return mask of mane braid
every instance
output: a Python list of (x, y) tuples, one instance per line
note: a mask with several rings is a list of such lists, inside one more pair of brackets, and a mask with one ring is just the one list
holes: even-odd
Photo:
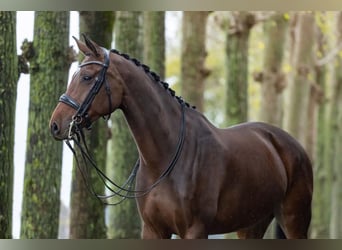
[(149, 66), (146, 65), (141, 63), (138, 59), (134, 58), (131, 58), (128, 54), (122, 53), (115, 49), (111, 49), (110, 51), (132, 62), (137, 66), (142, 68), (146, 74), (148, 74), (152, 77), (154, 81), (160, 84), (164, 89), (168, 91), (171, 96), (176, 98), (176, 99), (180, 104), (184, 103), (186, 106), (191, 108), (196, 109), (196, 107), (194, 106), (192, 106), (188, 103), (184, 101), (182, 97), (176, 95), (176, 92), (172, 89), (170, 88), (168, 83), (164, 81), (162, 81), (159, 75), (153, 71), (151, 71)]

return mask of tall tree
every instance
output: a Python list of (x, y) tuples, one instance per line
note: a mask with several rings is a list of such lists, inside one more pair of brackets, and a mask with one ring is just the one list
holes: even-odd
[(285, 76), (282, 71), (282, 67), (286, 37), (287, 25), (288, 22), (283, 13), (279, 12), (263, 24), (265, 41), (265, 45), (263, 71), (255, 73), (254, 77), (256, 81), (260, 82), (261, 86), (261, 99), (260, 120), (274, 125), (281, 126), (282, 124), (282, 91), (286, 85)]
[[(316, 138), (312, 142), (308, 141), (308, 143), (312, 144), (312, 155), (314, 166), (314, 176), (315, 190), (319, 190), (319, 192), (314, 192), (313, 197), (313, 215), (311, 225), (311, 237), (316, 238), (329, 238), (329, 225), (330, 211), (329, 213), (331, 202), (330, 198), (331, 186), (330, 182), (331, 176), (331, 169), (328, 158), (328, 154), (330, 150), (328, 145), (328, 129), (329, 119), (327, 119), (328, 115), (328, 85), (326, 80), (327, 70), (327, 65), (319, 65), (317, 60), (315, 71), (315, 80), (317, 84), (312, 85), (310, 93), (311, 95), (309, 106), (309, 117), (314, 117), (315, 125), (312, 129), (311, 138)], [(326, 35), (323, 31), (327, 28), (327, 17), (325, 13), (317, 13), (319, 22), (321, 28), (317, 30), (317, 48), (320, 58), (317, 59), (324, 60), (327, 55), (326, 49), (328, 40)], [(311, 110), (314, 104), (315, 110)]]
[[(263, 23), (263, 30), (265, 47), (263, 61), (263, 67), (262, 71), (253, 73), (254, 80), (261, 84), (261, 106), (259, 116), (259, 120), (265, 122), (281, 127), (282, 125), (283, 91), (286, 86), (286, 77), (282, 70), (283, 63), (286, 32), (287, 31), (288, 21), (285, 17), (284, 13), (280, 12), (275, 14), (269, 19)], [(274, 238), (274, 234), (276, 223), (273, 222), (266, 233), (264, 238)]]
[(306, 139), (308, 111), (310, 87), (312, 83), (312, 77), (314, 74), (314, 59), (315, 31), (315, 26), (314, 17), (312, 12), (300, 12), (295, 13), (291, 21), (291, 25), (290, 64), (293, 66), (289, 78), (289, 101), (288, 106), (285, 110), (285, 129), (296, 138), (297, 138), (305, 148), (306, 145)]
[(143, 13), (143, 29), (144, 45), (143, 52), (144, 50), (143, 59), (144, 63), (148, 65), (155, 72), (159, 74), (163, 80), (165, 76), (165, 12), (161, 11), (149, 11)]
[[(332, 155), (333, 179), (332, 183), (331, 206), (330, 234), (330, 237), (336, 239), (342, 237), (342, 191), (342, 158), (341, 154), (342, 150), (342, 72), (341, 74), (342, 59), (341, 55), (338, 56), (334, 65), (335, 67), (334, 73), (335, 75), (335, 81), (333, 91), (330, 121), (330, 126), (331, 134), (335, 137), (331, 146), (333, 150)], [(337, 43), (340, 44), (342, 43), (342, 12), (338, 12), (336, 20), (337, 39)]]
[(227, 30), (226, 41), (226, 85), (226, 97), (225, 116), (227, 125), (232, 125), (246, 121), (248, 117), (248, 96), (247, 92), (248, 84), (248, 54), (250, 30), (256, 22), (254, 14), (244, 11), (240, 11), (238, 12), (231, 12), (230, 17), (229, 26)]
[(31, 77), (30, 82), (30, 93), (29, 114), (26, 161), (23, 202), (21, 236), (23, 238), (57, 238), (58, 234), (58, 228), (60, 201), (60, 189), (62, 157), (62, 144), (52, 139), (48, 127), (49, 120), (60, 94), (65, 90), (68, 78), (68, 71), (71, 61), (69, 57), (69, 12), (35, 12), (34, 37), (29, 60)]
[[(111, 176), (113, 176), (117, 182), (123, 183), (128, 178), (131, 169), (134, 165), (138, 157), (138, 153), (135, 144), (123, 115), (122, 112), (115, 112), (112, 117), (112, 139), (110, 151), (111, 157), (107, 165)], [(141, 28), (141, 22), (142, 16), (140, 12), (119, 11), (116, 16), (115, 29), (115, 41), (116, 49), (138, 59), (142, 57), (142, 40), (140, 32)], [(108, 238), (138, 238), (140, 235), (141, 224), (135, 201), (131, 199), (124, 202), (117, 206), (109, 208), (109, 221)]]
[(0, 11), (0, 31), (1, 35), (0, 40), (0, 118), (0, 192), (0, 238), (12, 238), (12, 203), (13, 181), (13, 158), (14, 136), (14, 130), (17, 82), (18, 78), (18, 65), (16, 45), (16, 13), (12, 12)]
[[(79, 238), (106, 238), (106, 228), (105, 223), (104, 206), (88, 192), (85, 183), (79, 170), (75, 163), (71, 195), (71, 204), (70, 227), (70, 238), (76, 239)], [(79, 16), (80, 28), (80, 34), (84, 33), (95, 39), (97, 43), (106, 48), (110, 48), (112, 39), (115, 12), (110, 11), (106, 12), (95, 12), (81, 11)], [(106, 166), (107, 138), (108, 128), (107, 124), (108, 123), (101, 119), (92, 125), (92, 129), (88, 135), (87, 133), (87, 142), (91, 153), (99, 167)], [(100, 193), (104, 193), (104, 187), (102, 182), (98, 177), (95, 172), (92, 172), (91, 177), (92, 178), (91, 182), (94, 186), (95, 190)], [(81, 160), (79, 164), (84, 164)]]
[(203, 97), (204, 93), (204, 80), (209, 74), (209, 70), (205, 68), (205, 61), (207, 54), (205, 46), (206, 36), (206, 24), (209, 11), (183, 11), (182, 30), (182, 41), (181, 64), (181, 93), (184, 98), (193, 105), (195, 105), (202, 113), (204, 109)]

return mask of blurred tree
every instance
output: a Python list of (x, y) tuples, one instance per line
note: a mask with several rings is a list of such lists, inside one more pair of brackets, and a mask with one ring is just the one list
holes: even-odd
[(57, 238), (58, 234), (58, 227), (60, 204), (60, 189), (62, 157), (62, 143), (56, 141), (52, 139), (48, 127), (49, 119), (61, 93), (65, 90), (68, 78), (68, 72), (72, 59), (69, 52), (69, 12), (45, 12), (35, 12), (34, 37), (33, 43), (28, 43), (31, 47), (27, 49), (26, 57), (30, 63), (30, 71), (31, 75), (30, 90), (29, 118), (28, 127), (26, 161), (23, 201), (21, 232), (21, 238)]
[(250, 30), (254, 25), (256, 21), (255, 19), (255, 15), (249, 12), (244, 11), (234, 12), (236, 11), (230, 13), (230, 18), (228, 28), (227, 27), (226, 44), (226, 98), (225, 113), (226, 125), (232, 125), (247, 121), (248, 101), (247, 89), (248, 87), (248, 50)]
[(161, 11), (147, 11), (149, 12), (144, 12), (143, 17), (143, 28), (144, 46), (143, 50), (144, 52), (143, 59), (144, 63), (148, 65), (153, 71), (160, 75), (161, 79), (165, 79), (165, 12)]
[[(87, 189), (81, 173), (74, 162), (73, 183), (71, 193), (71, 204), (70, 227), (70, 238), (74, 239), (81, 238), (106, 238), (106, 231), (104, 210), (105, 211), (103, 204), (90, 194)], [(79, 16), (80, 28), (80, 34), (83, 33), (90, 36), (99, 45), (109, 49), (111, 46), (114, 22), (115, 12), (111, 11), (106, 12), (104, 11), (99, 12), (81, 11)], [(87, 136), (87, 141), (90, 152), (99, 167), (106, 166), (106, 162), (108, 133), (108, 129), (107, 122), (101, 119), (92, 125), (92, 129)], [(98, 177), (94, 170), (91, 174), (91, 182), (98, 193), (104, 193), (104, 187), (103, 183)], [(85, 166), (79, 166), (85, 170)], [(81, 160), (79, 164), (84, 164)]]
[(181, 95), (192, 105), (196, 106), (199, 111), (204, 111), (204, 80), (209, 74), (209, 70), (205, 66), (205, 61), (207, 54), (205, 46), (206, 38), (206, 25), (208, 14), (211, 12), (205, 11), (183, 11), (182, 30), (181, 61)]
[(0, 31), (1, 35), (0, 42), (0, 120), (0, 192), (0, 238), (12, 238), (12, 203), (13, 181), (13, 162), (14, 132), (15, 114), (18, 72), (18, 65), (16, 43), (16, 12), (0, 11)]
[(285, 76), (282, 71), (282, 67), (284, 51), (288, 21), (285, 17), (284, 13), (279, 12), (263, 24), (265, 44), (263, 71), (254, 73), (254, 79), (261, 83), (261, 101), (260, 120), (281, 127), (282, 123), (282, 92), (286, 84)]
[[(118, 111), (112, 115), (112, 137), (109, 152), (111, 159), (109, 160), (107, 165), (109, 176), (113, 177), (119, 183), (123, 183), (128, 177), (133, 166), (138, 158), (138, 154), (137, 149), (122, 112)], [(142, 16), (141, 12), (135, 12), (122, 11), (117, 12), (115, 26), (115, 41), (116, 49), (138, 59), (142, 59), (142, 51), (141, 22)], [(139, 238), (140, 236), (141, 223), (137, 208), (136, 203), (133, 199), (129, 199), (117, 206), (108, 208), (109, 215), (108, 230), (108, 238)]]
[[(330, 197), (330, 177), (331, 169), (327, 160), (328, 149), (327, 145), (328, 131), (328, 125), (329, 121), (327, 120), (328, 108), (328, 99), (327, 95), (329, 87), (326, 80), (327, 72), (327, 64), (322, 65), (316, 64), (315, 71), (315, 80), (316, 84), (312, 85), (310, 92), (309, 115), (314, 121), (315, 126), (312, 126), (308, 138), (308, 144), (312, 145), (310, 149), (314, 165), (314, 176), (315, 190), (321, 190), (318, 192), (314, 192), (313, 203), (313, 215), (311, 225), (311, 237), (318, 238), (329, 238), (329, 222), (330, 214), (329, 210), (331, 202)], [(315, 14), (318, 25), (317, 34), (317, 50), (318, 60), (322, 60), (327, 55), (328, 39), (326, 32), (328, 15), (325, 13), (319, 12)]]
[(308, 122), (308, 111), (310, 87), (313, 81), (314, 69), (314, 47), (316, 39), (315, 38), (315, 26), (314, 17), (312, 12), (296, 12), (291, 20), (291, 27), (290, 34), (291, 38), (290, 45), (290, 63), (292, 68), (289, 77), (289, 93), (288, 106), (285, 110), (285, 121), (284, 128), (293, 136), (298, 139), (301, 144), (306, 147), (306, 138)]
[[(260, 98), (261, 104), (261, 108), (259, 114), (259, 120), (280, 127), (282, 126), (283, 94), (282, 96), (283, 91), (286, 86), (286, 77), (282, 70), (282, 66), (283, 62), (288, 22), (286, 15), (282, 12), (277, 12), (268, 20), (263, 23), (264, 42), (265, 46), (263, 60), (263, 66), (262, 71), (253, 73), (254, 80), (261, 84), (261, 94)], [(280, 228), (275, 227), (276, 223), (272, 223), (265, 235), (265, 238), (274, 238), (274, 234), (275, 228), (279, 234), (282, 233)], [(283, 235), (275, 235), (278, 237), (283, 237)]]
[[(330, 123), (331, 134), (333, 135), (334, 139), (331, 145), (332, 149), (332, 164), (333, 172), (331, 200), (331, 208), (330, 231), (330, 237), (334, 239), (341, 238), (342, 236), (342, 166), (342, 154), (341, 156), (342, 148), (342, 74), (341, 70), (342, 62), (342, 57), (340, 53), (334, 64), (335, 69), (334, 72), (335, 76), (335, 80), (332, 93), (333, 93), (332, 100)], [(338, 12), (336, 19), (336, 24), (337, 46), (342, 43), (342, 12)]]

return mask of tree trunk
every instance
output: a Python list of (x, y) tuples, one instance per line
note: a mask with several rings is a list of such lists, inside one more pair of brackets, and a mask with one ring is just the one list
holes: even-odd
[(205, 46), (206, 38), (206, 23), (209, 12), (207, 11), (183, 11), (182, 32), (182, 41), (181, 64), (181, 93), (185, 100), (192, 105), (196, 106), (199, 111), (204, 112), (204, 80), (209, 74), (209, 70), (205, 68), (205, 61), (207, 54)]
[[(285, 75), (282, 71), (282, 66), (283, 62), (286, 32), (287, 30), (288, 22), (285, 18), (284, 13), (279, 12), (263, 24), (263, 30), (265, 45), (263, 68), (262, 72), (254, 72), (254, 80), (261, 84), (261, 105), (259, 117), (259, 120), (280, 127), (282, 126), (283, 105), (283, 91), (286, 86), (286, 79)], [(265, 234), (264, 238), (275, 238), (275, 232), (281, 228), (276, 228), (277, 224), (273, 222)]]
[(231, 20), (226, 38), (226, 90), (226, 100), (225, 113), (226, 125), (232, 125), (247, 121), (248, 117), (248, 96), (247, 92), (248, 84), (248, 46), (250, 30), (255, 23), (255, 18), (253, 14), (245, 11), (231, 13)]
[(289, 77), (289, 103), (287, 108), (285, 108), (285, 129), (293, 136), (298, 139), (301, 144), (306, 148), (306, 138), (308, 122), (308, 111), (310, 88), (312, 81), (312, 77), (314, 74), (314, 64), (313, 51), (315, 38), (315, 34), (314, 30), (315, 26), (314, 18), (312, 12), (299, 12), (301, 13), (296, 13), (292, 21), (291, 32), (291, 40), (290, 63), (293, 67)]
[[(75, 163), (74, 164), (73, 182), (71, 196), (70, 234), (70, 238), (74, 239), (81, 238), (106, 238), (106, 232), (105, 217), (104, 213), (105, 209), (103, 205), (94, 197), (89, 193), (81, 174)], [(82, 11), (80, 14), (80, 34), (84, 33), (88, 35), (100, 45), (106, 48), (110, 48), (111, 46), (114, 21), (114, 12), (92, 12)], [(89, 147), (90, 153), (94, 158), (97, 164), (100, 168), (106, 166), (108, 131), (107, 122), (101, 119), (92, 124), (92, 130), (87, 135), (87, 143)], [(103, 183), (98, 177), (95, 171), (92, 171), (91, 176), (91, 182), (98, 193), (104, 193), (104, 187)], [(81, 160), (79, 164), (84, 164)]]
[[(331, 209), (330, 232), (330, 238), (336, 239), (342, 237), (342, 178), (342, 154), (341, 156), (342, 148), (342, 74), (341, 72), (342, 60), (341, 56), (338, 56), (335, 63), (335, 81), (333, 90), (332, 105), (330, 121), (331, 123), (331, 133), (334, 138), (332, 145), (332, 162), (333, 172), (331, 200)], [(340, 44), (342, 41), (342, 12), (339, 12), (337, 16), (337, 44)]]
[(68, 71), (70, 64), (68, 57), (69, 48), (68, 44), (69, 38), (69, 12), (35, 12), (34, 38), (30, 62), (30, 74), (31, 72), (29, 116), (27, 142), (26, 163), (24, 187), (22, 217), (21, 238), (57, 238), (58, 234), (58, 227), (60, 203), (60, 189), (62, 157), (62, 143), (52, 139), (48, 127), (49, 120), (60, 94), (65, 90), (68, 78)]
[[(315, 79), (317, 84), (315, 86), (317, 91), (310, 93), (315, 94), (315, 96), (311, 96), (311, 101), (316, 100), (312, 97), (315, 97), (317, 102), (314, 114), (316, 121), (316, 125), (311, 133), (314, 137), (310, 138), (315, 138), (313, 151), (314, 175), (315, 190), (319, 190), (319, 192), (314, 192), (312, 209), (313, 207), (313, 213), (311, 225), (311, 238), (329, 238), (329, 222), (330, 214), (329, 212), (331, 204), (330, 196), (331, 188), (330, 178), (331, 168), (327, 161), (328, 147), (328, 121), (327, 117), (328, 111), (328, 100), (327, 102), (328, 85), (326, 81), (327, 67), (324, 65), (315, 67)], [(326, 54), (326, 49), (327, 45), (325, 40), (327, 40), (325, 34), (318, 28), (317, 44), (319, 53), (323, 58)], [(323, 16), (320, 22), (325, 22), (327, 16)]]
[(144, 49), (143, 62), (147, 65), (163, 79), (165, 78), (165, 12), (161, 11), (150, 11), (144, 12), (143, 29), (144, 35), (143, 33), (144, 39)]
[(13, 181), (13, 159), (14, 137), (14, 132), (15, 114), (18, 73), (18, 65), (16, 45), (16, 13), (12, 12), (0, 11), (0, 31), (1, 35), (0, 44), (0, 122), (0, 192), (0, 238), (12, 238), (12, 203)]
[(282, 92), (286, 85), (285, 75), (282, 71), (282, 66), (285, 43), (285, 37), (288, 23), (283, 13), (278, 13), (271, 19), (264, 23), (265, 45), (263, 71), (255, 74), (254, 75), (255, 80), (261, 83), (261, 100), (260, 121), (262, 121), (281, 127), (282, 123)]
[[(112, 136), (110, 152), (111, 158), (107, 164), (109, 176), (110, 176), (119, 183), (123, 183), (128, 177), (133, 166), (138, 158), (138, 154), (137, 149), (122, 112), (116, 111), (112, 117)], [(133, 12), (121, 11), (117, 13), (117, 19), (115, 25), (116, 49), (138, 59), (142, 58), (142, 41), (140, 32), (141, 28), (141, 12)], [(141, 225), (135, 200), (129, 199), (117, 206), (108, 208), (109, 214), (109, 219), (108, 238), (139, 238)]]

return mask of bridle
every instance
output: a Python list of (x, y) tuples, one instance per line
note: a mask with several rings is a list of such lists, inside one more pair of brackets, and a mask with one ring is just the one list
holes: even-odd
[(59, 101), (68, 105), (77, 111), (72, 118), (72, 122), (70, 123), (68, 136), (70, 140), (74, 131), (73, 131), (76, 127), (79, 129), (82, 123), (87, 129), (91, 129), (91, 121), (88, 114), (88, 111), (96, 95), (97, 95), (103, 84), (105, 84), (105, 89), (108, 97), (109, 105), (109, 111), (107, 116), (104, 116), (105, 120), (108, 120), (112, 111), (112, 100), (110, 88), (108, 83), (106, 80), (106, 74), (110, 62), (108, 49), (102, 48), (104, 55), (104, 62), (98, 61), (89, 61), (79, 65), (79, 68), (86, 67), (84, 66), (95, 64), (102, 66), (102, 68), (98, 75), (95, 79), (95, 83), (91, 88), (81, 105), (73, 98), (65, 93), (60, 96)]
[[(126, 199), (139, 198), (144, 196), (150, 192), (172, 172), (178, 161), (182, 152), (185, 140), (185, 133), (186, 129), (185, 122), (185, 102), (181, 102), (181, 117), (179, 134), (175, 152), (167, 167), (160, 175), (156, 181), (145, 189), (137, 190), (134, 188), (134, 184), (140, 164), (140, 159), (137, 160), (127, 180), (121, 186), (117, 184), (112, 180), (99, 168), (94, 160), (90, 155), (85, 139), (84, 134), (82, 129), (76, 131), (72, 136), (72, 138), (65, 140), (66, 143), (72, 152), (75, 158), (78, 167), (85, 182), (85, 184), (90, 193), (94, 195), (99, 201), (106, 205), (117, 205), (121, 203)], [(94, 189), (91, 183), (88, 183), (89, 178), (90, 167), (94, 169), (100, 179), (110, 194), (106, 194), (102, 195), (97, 193)], [(80, 151), (82, 159), (85, 164), (85, 169), (80, 168), (80, 163), (75, 150), (70, 144), (70, 140), (73, 141)], [(108, 200), (119, 196), (119, 200), (112, 203), (105, 202)], [(88, 162), (90, 166), (87, 163)]]
[[(75, 109), (76, 111), (69, 126), (69, 130), (68, 137), (65, 141), (67, 145), (75, 156), (76, 162), (80, 170), (88, 190), (103, 203), (109, 205), (116, 205), (128, 198), (138, 198), (146, 195), (171, 173), (177, 162), (181, 154), (185, 139), (185, 110), (186, 104), (182, 98), (178, 98), (181, 108), (181, 118), (179, 136), (175, 152), (169, 163), (167, 168), (163, 171), (157, 180), (150, 186), (142, 190), (135, 190), (133, 186), (140, 164), (140, 160), (138, 159), (130, 175), (124, 184), (121, 186), (112, 181), (102, 170), (98, 168), (94, 160), (90, 155), (85, 139), (82, 127), (82, 123), (86, 129), (91, 129), (91, 121), (88, 114), (88, 111), (93, 101), (103, 84), (105, 84), (105, 89), (108, 97), (109, 105), (109, 113), (104, 118), (108, 120), (112, 111), (112, 100), (110, 88), (106, 80), (106, 73), (109, 66), (109, 51), (104, 48), (102, 48), (104, 52), (104, 62), (96, 61), (88, 61), (78, 66), (81, 68), (88, 65), (95, 64), (102, 66), (102, 68), (95, 80), (94, 84), (91, 88), (82, 104), (79, 104), (76, 100), (65, 93), (60, 96), (59, 101)], [(89, 162), (106, 187), (112, 194), (108, 195), (100, 195), (96, 193), (91, 184), (87, 183), (87, 179), (89, 179), (89, 165), (85, 162)], [(82, 170), (79, 163), (75, 149), (71, 145), (70, 141), (74, 141), (75, 144), (81, 152), (81, 156), (86, 165), (86, 169)], [(117, 196), (122, 199), (114, 203), (106, 203), (104, 200)]]

